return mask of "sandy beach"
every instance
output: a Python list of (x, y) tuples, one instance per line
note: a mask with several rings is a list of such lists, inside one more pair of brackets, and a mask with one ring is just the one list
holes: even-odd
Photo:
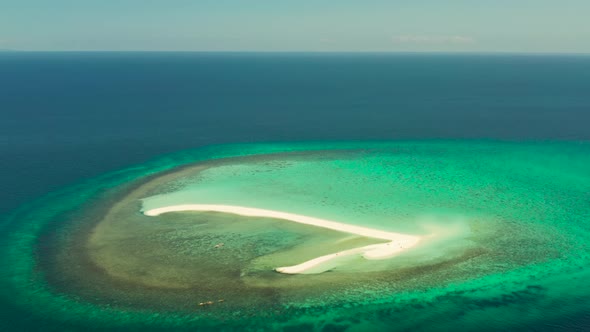
[(157, 216), (165, 213), (189, 211), (212, 212), (220, 212), (252, 217), (263, 217), (287, 220), (294, 222), (323, 228), (388, 241), (381, 244), (375, 244), (347, 250), (315, 258), (294, 266), (275, 268), (277, 272), (288, 274), (304, 274), (324, 272), (332, 268), (336, 259), (359, 254), (366, 259), (384, 259), (389, 258), (413, 247), (420, 241), (420, 237), (406, 234), (384, 231), (317, 218), (285, 212), (238, 206), (206, 204), (183, 204), (151, 209), (142, 212), (147, 216)]

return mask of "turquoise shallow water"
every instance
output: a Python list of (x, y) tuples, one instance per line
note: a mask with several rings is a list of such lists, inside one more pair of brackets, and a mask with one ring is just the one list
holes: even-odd
[[(590, 144), (578, 142), (409, 141), (405, 142), (356, 142), (253, 144), (215, 146), (172, 154), (135, 167), (108, 174), (49, 195), (23, 207), (10, 217), (12, 222), (7, 224), (1, 258), (2, 264), (12, 268), (1, 275), (2, 295), (35, 316), (50, 317), (56, 326), (139, 328), (221, 327), (347, 329), (353, 330), (412, 329), (433, 330), (530, 328), (540, 330), (581, 328), (586, 327), (590, 288), (585, 281), (589, 275), (590, 195)], [(231, 312), (164, 310), (85, 298), (84, 293), (53, 285), (50, 273), (38, 262), (53, 253), (44, 246), (46, 238), (68, 238), (70, 223), (90, 206), (110, 205), (108, 198), (132, 181), (190, 163), (240, 156), (259, 157), (231, 159), (183, 176), (157, 188), (143, 204), (151, 207), (182, 203), (207, 203), (230, 204), (280, 210), (388, 230), (420, 234), (444, 234), (440, 238), (402, 257), (374, 265), (361, 262), (335, 270), (328, 276), (309, 280), (320, 283), (324, 277), (335, 283), (342, 277), (350, 286), (310, 295), (294, 287), (278, 291), (279, 296), (272, 304), (276, 315), (265, 306), (260, 307), (265, 313), (246, 314), (235, 308)], [(402, 275), (388, 273), (401, 268), (408, 272)], [(350, 279), (350, 271), (365, 277)]]

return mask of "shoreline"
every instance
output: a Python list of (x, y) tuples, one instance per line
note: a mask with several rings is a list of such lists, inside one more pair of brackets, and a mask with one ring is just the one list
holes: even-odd
[(383, 231), (360, 226), (346, 224), (328, 220), (290, 213), (279, 211), (228, 205), (206, 204), (183, 204), (151, 209), (142, 211), (147, 216), (157, 216), (165, 213), (193, 211), (200, 212), (219, 212), (251, 217), (260, 217), (280, 219), (351, 234), (377, 239), (386, 240), (386, 243), (365, 246), (318, 257), (294, 266), (280, 267), (275, 268), (276, 272), (287, 274), (312, 274), (325, 272), (333, 267), (335, 260), (354, 255), (360, 255), (366, 259), (373, 260), (390, 258), (415, 246), (422, 239), (417, 236), (399, 233)]

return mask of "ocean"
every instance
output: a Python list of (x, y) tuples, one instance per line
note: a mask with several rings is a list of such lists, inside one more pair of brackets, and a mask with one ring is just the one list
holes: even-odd
[(0, 102), (2, 113), (0, 124), (0, 179), (3, 189), (0, 193), (0, 212), (6, 212), (34, 197), (79, 180), (144, 161), (164, 153), (212, 144), (242, 142), (312, 140), (467, 138), (581, 140), (590, 138), (590, 97), (590, 57), (571, 55), (328, 54), (154, 53), (7, 53), (0, 53)]
[[(180, 53), (38, 53), (0, 52), (0, 103), (2, 118), (0, 122), (0, 213), (5, 216), (3, 232), (10, 232), (14, 225), (6, 224), (14, 210), (69, 186), (77, 186), (103, 174), (152, 162), (162, 155), (218, 144), (272, 142), (383, 141), (387, 140), (551, 142), (560, 141), (576, 144), (590, 140), (590, 57), (582, 55), (438, 54)], [(7, 297), (2, 297), (0, 318), (8, 330), (58, 330), (69, 326), (67, 322), (33, 314)], [(578, 315), (554, 318), (532, 329), (545, 330), (589, 326), (590, 316)], [(531, 295), (518, 293), (515, 297)]]

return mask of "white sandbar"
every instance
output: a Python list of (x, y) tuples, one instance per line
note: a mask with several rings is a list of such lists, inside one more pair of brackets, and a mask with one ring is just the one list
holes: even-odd
[(420, 237), (406, 234), (383, 231), (364, 227), (340, 223), (328, 220), (311, 217), (278, 211), (227, 205), (199, 204), (186, 204), (163, 207), (147, 210), (142, 213), (148, 216), (156, 216), (164, 213), (188, 211), (215, 212), (229, 213), (243, 216), (258, 217), (264, 217), (287, 220), (299, 223), (372, 238), (387, 240), (387, 243), (369, 245), (319, 257), (294, 266), (275, 268), (277, 272), (289, 274), (316, 273), (320, 273), (330, 269), (330, 265), (326, 264), (338, 258), (359, 254), (366, 259), (383, 259), (391, 257), (400, 253), (416, 245), (419, 241)]

